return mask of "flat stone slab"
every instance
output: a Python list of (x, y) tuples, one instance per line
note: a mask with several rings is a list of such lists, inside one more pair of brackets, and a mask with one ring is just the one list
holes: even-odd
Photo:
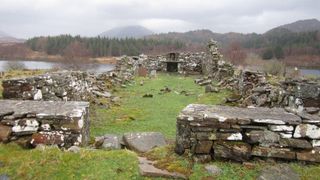
[(212, 122), (229, 123), (233, 123), (243, 125), (252, 123), (271, 124), (281, 125), (288, 124), (300, 124), (302, 120), (299, 116), (287, 112), (282, 108), (266, 108), (262, 107), (250, 108), (243, 108), (226, 106), (210, 105), (191, 104), (184, 108), (178, 117), (178, 120), (193, 121), (198, 121), (201, 125), (201, 121)]
[(154, 166), (154, 162), (146, 159), (145, 157), (138, 157), (139, 163), (139, 169), (140, 173), (142, 176), (153, 177), (171, 178), (176, 179), (187, 179), (185, 175), (179, 173), (171, 172), (170, 172), (166, 170), (159, 169)]
[(167, 144), (164, 137), (161, 133), (157, 132), (143, 132), (139, 133), (128, 133), (124, 134), (123, 139), (126, 146), (130, 149), (137, 152), (142, 153), (147, 152), (156, 147), (159, 147), (164, 146)]
[(257, 178), (257, 180), (299, 180), (301, 179), (297, 173), (290, 167), (287, 165), (281, 164), (279, 165), (271, 166), (264, 169)]

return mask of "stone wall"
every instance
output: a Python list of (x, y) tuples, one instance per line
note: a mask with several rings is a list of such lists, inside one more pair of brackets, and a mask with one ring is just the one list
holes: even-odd
[(248, 161), (254, 158), (270, 158), (286, 160), (296, 160), (303, 161), (320, 162), (320, 119), (318, 115), (314, 115), (308, 114), (309, 118), (307, 118), (290, 113), (281, 108), (244, 108), (221, 106), (217, 106), (190, 104), (181, 112), (177, 118), (176, 153), (183, 154), (187, 151), (191, 153), (196, 161), (206, 162), (212, 159), (228, 159), (236, 161)]
[(39, 144), (52, 145), (56, 145), (67, 148), (74, 145), (86, 145), (89, 141), (89, 134), (90, 136), (89, 128), (90, 124), (89, 119), (89, 103), (85, 102), (41, 101), (27, 101), (5, 100), (0, 100), (0, 142), (11, 142), (13, 141), (26, 147), (33, 147)]
[(3, 99), (11, 99), (34, 100), (48, 100), (59, 101), (63, 100), (68, 101), (72, 100), (76, 101), (83, 100), (87, 100), (89, 91), (92, 86), (92, 81), (88, 80), (90, 79), (89, 73), (77, 71), (74, 72), (67, 71), (61, 72), (52, 73), (24, 78), (16, 78), (2, 81), (3, 91)]

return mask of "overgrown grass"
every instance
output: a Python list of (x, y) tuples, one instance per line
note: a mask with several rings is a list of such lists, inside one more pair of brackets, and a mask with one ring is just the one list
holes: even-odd
[(101, 151), (83, 150), (78, 154), (67, 152), (63, 152), (56, 148), (47, 149), (43, 151), (35, 149), (33, 150), (28, 150), (22, 149), (16, 145), (12, 144), (8, 144), (6, 145), (0, 144), (0, 161), (5, 165), (0, 168), (0, 174), (5, 173), (12, 179), (37, 179), (41, 180), (46, 179), (122, 179), (135, 179), (139, 178), (137, 163), (137, 158), (135, 153), (126, 150), (110, 151)]
[[(125, 132), (146, 131), (156, 131), (161, 132), (168, 138), (172, 139), (175, 137), (176, 121), (176, 117), (184, 107), (191, 103), (199, 103), (214, 104), (223, 103), (224, 99), (229, 93), (228, 91), (224, 90), (220, 93), (216, 94), (204, 94), (204, 87), (197, 86), (193, 81), (195, 77), (187, 77), (165, 74), (160, 74), (157, 78), (153, 79), (143, 78), (137, 78), (134, 84), (124, 89), (119, 89), (116, 95), (121, 97), (121, 105), (118, 107), (113, 107), (109, 110), (101, 109), (97, 109), (95, 114), (91, 118), (92, 122), (91, 131), (93, 136), (98, 135), (102, 135), (106, 133), (113, 133), (120, 134)], [(171, 92), (159, 94), (161, 89), (166, 87), (170, 88)], [(143, 98), (143, 94), (152, 94), (154, 98)], [(144, 85), (140, 86), (140, 81), (144, 81)], [(187, 97), (184, 93), (190, 94)]]

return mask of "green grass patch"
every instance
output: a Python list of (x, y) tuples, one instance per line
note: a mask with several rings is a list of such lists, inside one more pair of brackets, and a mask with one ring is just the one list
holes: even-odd
[(47, 149), (43, 151), (35, 149), (33, 150), (28, 150), (22, 149), (16, 145), (12, 144), (4, 145), (0, 144), (0, 161), (4, 163), (4, 167), (0, 168), (0, 174), (4, 173), (8, 174), (11, 179), (79, 179), (138, 179), (139, 177), (136, 154), (127, 150), (111, 151), (104, 151), (82, 150), (79, 154), (67, 152), (63, 152), (57, 148)]
[[(160, 74), (157, 78), (153, 79), (143, 78), (136, 78), (132, 85), (124, 89), (118, 89), (115, 95), (120, 96), (121, 98), (121, 104), (119, 107), (115, 106), (108, 110), (97, 108), (91, 119), (92, 123), (91, 130), (93, 136), (100, 135), (107, 133), (112, 133), (119, 134), (127, 132), (150, 131), (157, 131), (163, 133), (168, 138), (175, 138), (176, 118), (180, 111), (190, 103), (195, 103), (216, 104), (223, 103), (225, 97), (230, 94), (227, 90), (222, 90), (221, 93), (216, 93), (204, 94), (204, 87), (199, 86), (194, 83), (194, 77), (185, 77), (176, 75), (164, 74)], [(171, 88), (171, 92), (159, 94), (161, 89), (166, 87)], [(152, 94), (154, 98), (143, 98), (143, 94)], [(140, 86), (140, 81), (144, 81), (144, 85)]]

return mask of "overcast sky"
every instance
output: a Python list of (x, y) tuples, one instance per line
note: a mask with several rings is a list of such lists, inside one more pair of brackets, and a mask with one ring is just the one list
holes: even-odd
[(21, 38), (25, 38), (42, 35), (50, 35), (67, 34), (87, 36), (94, 36), (113, 27), (129, 25), (142, 25), (150, 29), (155, 32), (161, 32), (176, 31), (183, 32), (196, 29), (209, 29), (215, 32), (239, 32), (246, 33), (253, 32), (262, 33), (273, 27), (301, 19), (315, 18), (320, 19), (320, 0), (0, 0), (0, 30), (4, 31), (13, 36)]

